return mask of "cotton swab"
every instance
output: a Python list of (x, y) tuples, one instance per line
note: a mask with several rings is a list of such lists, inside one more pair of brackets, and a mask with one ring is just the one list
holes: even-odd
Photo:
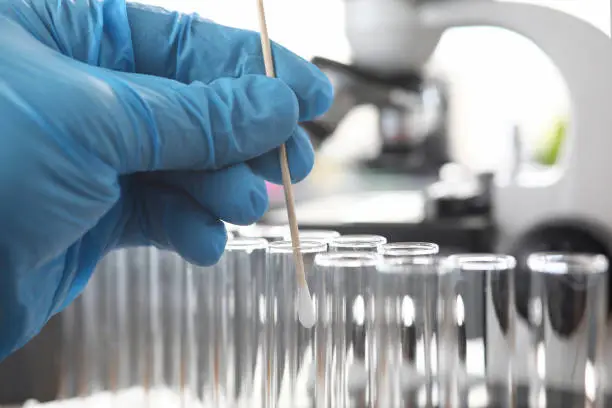
[[(293, 253), (296, 265), (296, 275), (298, 287), (298, 318), (302, 325), (307, 328), (311, 328), (315, 323), (315, 315), (313, 303), (306, 279), (303, 259), (300, 247), (300, 243), (298, 225), (296, 217), (294, 200), (286, 147), (284, 144), (280, 147), (280, 159), (283, 185), (288, 216), (291, 237)], [(259, 22), (266, 75), (269, 77), (275, 77), (275, 72), (270, 43), (265, 16), (263, 0), (257, 0)]]

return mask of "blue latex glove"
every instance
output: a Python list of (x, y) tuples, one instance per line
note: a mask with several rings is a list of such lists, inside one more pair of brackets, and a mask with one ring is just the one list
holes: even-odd
[(327, 111), (332, 99), (332, 88), (323, 74), (312, 65), (279, 46), (273, 45), (278, 79), (265, 78), (259, 34), (226, 27), (189, 16), (113, 0), (101, 1), (69, 0), (0, 0), (0, 267), (0, 360), (35, 336), (51, 316), (61, 310), (82, 291), (98, 261), (112, 248), (150, 244), (174, 250), (193, 263), (204, 265), (215, 263), (224, 249), (227, 235), (221, 220), (236, 224), (248, 224), (261, 217), (268, 205), (264, 179), (281, 183), (277, 147), (286, 141), (294, 182), (306, 177), (313, 164), (313, 151), (306, 136), (296, 123), (311, 119)]

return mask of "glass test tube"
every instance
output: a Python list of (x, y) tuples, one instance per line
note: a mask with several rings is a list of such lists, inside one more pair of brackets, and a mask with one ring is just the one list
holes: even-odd
[(370, 406), (371, 391), (369, 386), (368, 375), (372, 365), (369, 342), (372, 341), (372, 318), (371, 314), (372, 296), (372, 282), (376, 275), (376, 267), (380, 259), (379, 254), (353, 251), (318, 254), (315, 259), (316, 273), (321, 275), (317, 282), (314, 290), (317, 298), (317, 311), (318, 319), (315, 328), (315, 370), (316, 374), (315, 407), (339, 407)]
[(530, 382), (529, 387), (530, 407), (544, 406), (553, 407), (559, 406), (604, 407), (605, 358), (606, 322), (608, 303), (608, 261), (605, 256), (594, 254), (569, 254), (537, 253), (528, 257), (527, 264), (530, 274), (530, 288), (528, 314), (530, 346), (528, 370)]
[(125, 250), (116, 250), (106, 255), (99, 271), (96, 272), (96, 279), (100, 279), (97, 283), (103, 287), (102, 312), (103, 320), (98, 324), (104, 346), (106, 365), (106, 380), (104, 384), (104, 390), (115, 392), (129, 387), (130, 368), (129, 363), (129, 343), (127, 315), (127, 280), (125, 266)]
[(61, 374), (58, 395), (58, 400), (72, 399), (80, 396), (84, 390), (80, 383), (85, 376), (83, 372), (83, 363), (86, 356), (85, 349), (84, 333), (83, 304), (83, 294), (74, 300), (61, 314), (62, 341), (61, 354)]
[(185, 301), (184, 284), (187, 268), (186, 262), (177, 254), (170, 251), (151, 248), (149, 253), (150, 257), (150, 291), (149, 296), (151, 331), (151, 339), (153, 346), (150, 364), (152, 377), (151, 387), (158, 389), (168, 389), (178, 394), (182, 389), (183, 368), (181, 364), (184, 326)]
[[(437, 355), (436, 351), (437, 331), (437, 302), (442, 299), (449, 299), (450, 293), (438, 293), (439, 279), (448, 279), (448, 277), (438, 278), (435, 256), (438, 252), (438, 245), (429, 243), (399, 243), (383, 245), (379, 250), (384, 260), (379, 264), (376, 282), (374, 315), (375, 341), (371, 343), (375, 366), (370, 375), (374, 406), (381, 407), (435, 406), (435, 380)], [(440, 285), (441, 289), (450, 290), (449, 285)]]
[(238, 229), (238, 236), (246, 238), (263, 238), (270, 242), (279, 241), (284, 239), (286, 235), (289, 231), (289, 225), (267, 225), (254, 224)]
[(151, 253), (155, 250), (149, 247), (133, 247), (121, 251), (118, 260), (119, 267), (122, 272), (122, 278), (126, 284), (126, 299), (127, 309), (125, 315), (124, 327), (126, 327), (129, 347), (128, 355), (129, 375), (129, 382), (130, 386), (142, 388), (145, 398), (145, 405), (149, 404), (148, 397), (149, 390), (152, 384), (153, 377), (152, 372), (153, 350), (152, 315), (150, 306), (151, 290)]
[(387, 239), (384, 237), (376, 235), (345, 235), (332, 239), (329, 243), (329, 251), (332, 252), (350, 251), (371, 252), (377, 252), (380, 246), (387, 243)]
[[(218, 263), (211, 267), (193, 267), (191, 275), (194, 297), (194, 309), (188, 327), (194, 327), (194, 342), (197, 348), (194, 352), (196, 363), (196, 377), (197, 398), (206, 406), (220, 407), (235, 404), (241, 406), (250, 407), (255, 405), (252, 400), (257, 362), (262, 361), (263, 347), (263, 325), (259, 320), (260, 313), (259, 294), (263, 292), (263, 275), (265, 267), (265, 251), (267, 247), (267, 241), (263, 239), (235, 238), (227, 243), (225, 252)], [(238, 329), (240, 336), (233, 336)]]
[(121, 279), (122, 275), (119, 270), (119, 258), (122, 251), (112, 251), (103, 258), (90, 278), (82, 295), (78, 296), (73, 303), (62, 312), (62, 327), (63, 335), (61, 372), (59, 398), (64, 399), (90, 395), (97, 392), (110, 391), (114, 392), (129, 385), (126, 378), (128, 369), (123, 361), (127, 355), (128, 345), (121, 331), (122, 316), (125, 306), (125, 294), (126, 286)]
[(58, 394), (58, 399), (68, 399), (88, 396), (99, 388), (99, 378), (96, 368), (99, 357), (96, 353), (100, 351), (93, 348), (99, 344), (92, 345), (90, 341), (96, 334), (94, 325), (99, 324), (99, 318), (96, 318), (96, 309), (98, 290), (94, 280), (93, 284), (89, 283), (85, 290), (62, 313), (62, 347), (60, 388)]
[(236, 407), (249, 407), (257, 406), (261, 398), (258, 393), (260, 389), (257, 385), (261, 378), (261, 365), (264, 361), (264, 337), (265, 327), (261, 317), (265, 311), (265, 304), (261, 302), (265, 293), (266, 251), (268, 244), (265, 239), (243, 239), (237, 238), (226, 245), (227, 256), (225, 261), (227, 265), (226, 273), (233, 270), (235, 277), (234, 323), (233, 330), (238, 334), (235, 339), (236, 347), (236, 384), (237, 400)]
[[(298, 320), (298, 304), (297, 295), (298, 283), (296, 279), (295, 260), (291, 241), (279, 241), (271, 244), (268, 249), (266, 281), (266, 297), (268, 307), (266, 315), (266, 353), (269, 371), (265, 377), (264, 391), (265, 395), (264, 406), (268, 408), (281, 407), (312, 407), (314, 390), (314, 329), (304, 328)], [(314, 270), (314, 259), (316, 255), (327, 251), (326, 243), (314, 241), (299, 241), (303, 258), (307, 282), (312, 292), (318, 278)], [(316, 304), (316, 294), (312, 293), (313, 300)]]
[[(516, 389), (512, 369), (512, 363), (515, 347), (515, 328), (516, 314), (514, 290), (514, 270), (516, 262), (512, 256), (492, 254), (451, 255), (443, 261), (439, 276), (440, 292), (451, 294), (439, 303), (438, 316), (438, 352), (439, 406), (445, 408), (481, 406), (491, 406), (507, 408), (516, 406)], [(496, 342), (494, 355), (490, 354), (492, 340)]]
[(116, 357), (116, 390), (125, 390), (131, 386), (130, 382), (132, 366), (130, 365), (132, 352), (130, 346), (130, 342), (133, 336), (130, 330), (133, 330), (129, 317), (130, 310), (129, 307), (129, 299), (128, 272), (126, 268), (128, 255), (126, 249), (121, 249), (114, 252), (113, 262), (116, 286), (114, 286), (114, 293), (109, 294), (113, 297), (108, 302), (113, 302), (116, 315), (115, 338), (118, 347)]
[[(323, 242), (327, 244), (332, 240), (341, 236), (339, 232), (331, 230), (300, 230), (299, 233), (300, 242), (303, 241), (316, 241)], [(286, 241), (291, 241), (291, 236), (289, 230), (285, 235), (283, 239)]]
[(422, 242), (394, 242), (390, 243), (386, 243), (379, 246), (378, 252), (385, 257), (394, 257), (427, 256), (435, 257), (439, 252), (439, 247), (436, 243)]
[(85, 336), (84, 341), (86, 345), (85, 362), (85, 379), (87, 390), (84, 395), (90, 395), (98, 392), (105, 391), (106, 385), (106, 365), (108, 358), (106, 347), (108, 346), (108, 328), (105, 327), (106, 321), (105, 304), (107, 287), (106, 286), (108, 263), (108, 258), (104, 258), (97, 267), (95, 272), (91, 277), (83, 293), (83, 326), (85, 330)]
[(116, 332), (114, 325), (116, 313), (111, 312), (116, 303), (111, 297), (116, 294), (116, 275), (114, 271), (113, 260), (116, 254), (112, 252), (102, 259), (88, 282), (82, 295), (83, 301), (83, 323), (85, 338), (84, 372), (86, 387), (85, 395), (90, 395), (94, 393), (111, 390), (110, 383), (112, 366), (117, 363), (114, 347), (117, 343), (113, 337)]

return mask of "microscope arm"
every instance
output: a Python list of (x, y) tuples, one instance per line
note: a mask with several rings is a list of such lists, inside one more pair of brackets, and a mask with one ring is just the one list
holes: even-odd
[[(389, 93), (393, 86), (388, 78), (382, 78), (358, 68), (321, 57), (314, 57), (311, 62), (319, 67), (323, 72), (327, 74), (334, 87), (334, 101), (329, 110), (322, 116), (313, 121), (300, 123), (311, 136), (316, 145), (321, 143), (331, 135), (346, 116), (355, 108), (361, 105), (368, 104), (379, 106), (389, 103)], [(418, 79), (411, 77), (412, 83)]]
[(421, 7), (421, 16), (425, 24), (448, 27), (486, 25), (504, 28), (524, 36), (532, 41), (549, 56), (560, 72), (569, 90), (573, 113), (573, 135), (580, 134), (579, 142), (575, 137), (569, 140), (562, 154), (563, 162), (569, 172), (574, 167), (582, 168), (589, 161), (602, 159), (601, 164), (605, 164), (609, 159), (609, 154), (612, 150), (612, 138), (599, 138), (603, 130), (610, 131), (612, 100), (612, 45), (609, 37), (588, 23), (565, 13), (548, 8), (529, 4), (476, 1), (463, 3), (458, 2), (451, 4), (428, 3)]
[[(612, 193), (605, 187), (609, 178), (612, 150), (612, 44), (609, 37), (588, 23), (565, 13), (541, 6), (516, 3), (471, 1), (448, 3), (426, 3), (419, 9), (424, 23), (436, 27), (479, 26), (492, 26), (504, 28), (527, 37), (546, 53), (559, 70), (569, 91), (572, 116), (567, 139), (560, 153), (559, 168), (555, 175), (536, 181), (532, 178), (519, 177), (506, 186), (499, 186), (496, 192), (495, 205), (501, 229), (508, 235), (515, 236), (531, 225), (550, 218), (574, 216), (608, 220), (612, 226)], [(518, 206), (530, 209), (525, 211), (517, 211)]]

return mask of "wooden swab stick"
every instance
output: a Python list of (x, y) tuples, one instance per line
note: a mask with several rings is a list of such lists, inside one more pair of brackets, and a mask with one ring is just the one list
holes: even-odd
[[(291, 179), (286, 148), (284, 144), (280, 147), (280, 159), (283, 185), (290, 229), (293, 253), (296, 265), (296, 275), (298, 287), (298, 316), (302, 325), (307, 328), (314, 326), (315, 322), (315, 316), (313, 303), (306, 279), (303, 259), (300, 247), (298, 225), (296, 217)], [(275, 77), (274, 65), (267, 28), (263, 0), (257, 0), (259, 22), (263, 54), (266, 74), (269, 77)]]

